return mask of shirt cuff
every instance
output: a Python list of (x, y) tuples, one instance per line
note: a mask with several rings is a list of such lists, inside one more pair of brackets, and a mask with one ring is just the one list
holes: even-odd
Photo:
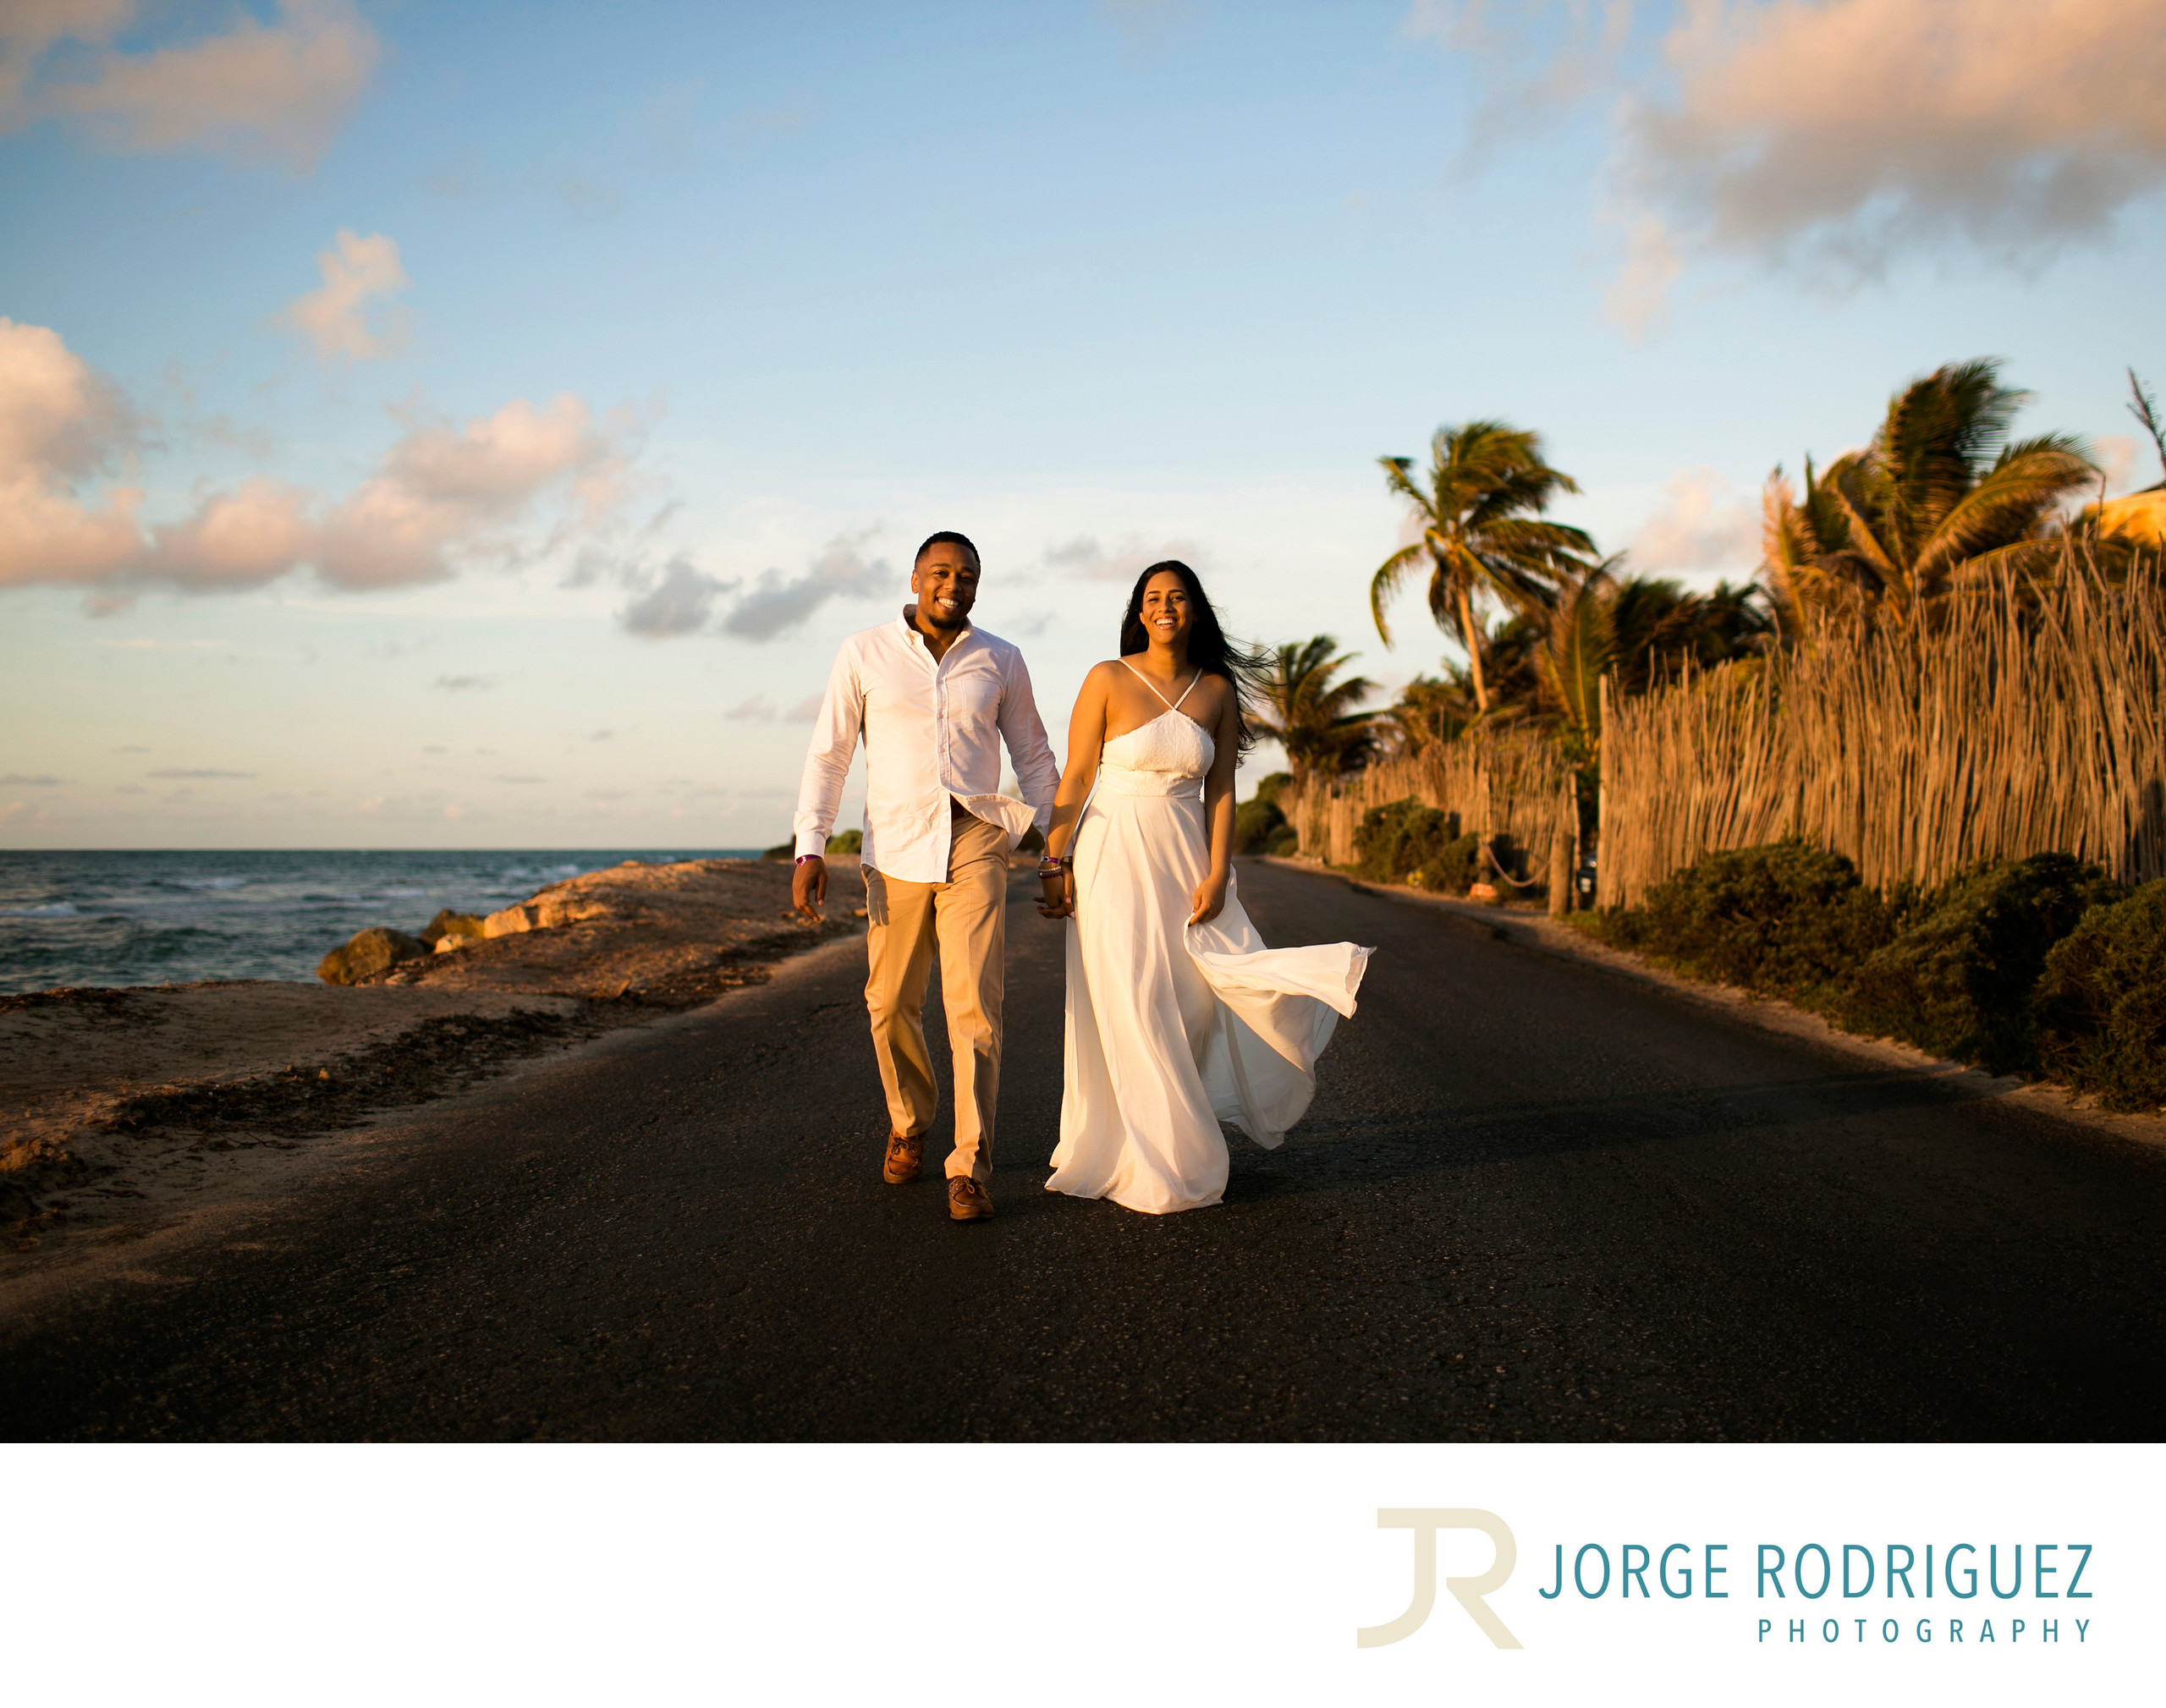
[(794, 853), (797, 857), (815, 854), (824, 855), (827, 838), (818, 832), (806, 832), (797, 834)]

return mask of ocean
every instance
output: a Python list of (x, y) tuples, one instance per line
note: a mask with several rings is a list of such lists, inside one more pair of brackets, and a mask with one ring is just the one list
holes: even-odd
[(684, 858), (757, 857), (760, 850), (678, 849), (663, 850), (81, 852), (0, 851), (0, 996), (66, 986), (120, 986), (217, 979), (311, 979), (321, 957), (362, 928), (382, 924), (415, 933), (441, 908), (484, 914), (501, 909), (553, 881), (634, 858), (657, 863)]

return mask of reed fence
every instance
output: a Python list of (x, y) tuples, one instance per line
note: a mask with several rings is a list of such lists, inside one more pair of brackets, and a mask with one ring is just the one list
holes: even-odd
[(1411, 757), (1379, 761), (1350, 777), (1285, 792), (1278, 805), (1299, 834), (1300, 853), (1339, 866), (1355, 862), (1354, 832), (1371, 809), (1410, 798), (1457, 817), (1460, 833), (1476, 833), (1487, 839), (1508, 834), (1515, 846), (1528, 852), (1539, 872), (1560, 823), (1568, 814), (1575, 825), (1576, 811), (1570, 805), (1571, 774), (1553, 743), (1539, 731), (1521, 731), (1495, 734), (1473, 733)]
[(1643, 697), (1611, 697), (1604, 683), (1598, 901), (1605, 906), (1636, 904), (1649, 887), (1710, 852), (1800, 836), (1850, 858), (1869, 885), (1909, 878), (1931, 885), (1977, 859), (2061, 850), (2097, 863), (2131, 884), (2166, 876), (2166, 583), (2156, 562), (2116, 579), (2072, 554), (2058, 579), (2042, 587), (2005, 574), (1946, 605), (1931, 625), (1844, 635), (1821, 630), (1808, 645), (1767, 659), (1693, 672)]

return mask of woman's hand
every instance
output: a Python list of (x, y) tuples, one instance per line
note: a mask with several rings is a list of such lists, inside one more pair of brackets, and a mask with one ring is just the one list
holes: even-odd
[(1041, 917), (1053, 920), (1071, 917), (1075, 914), (1075, 896), (1073, 870), (1071, 867), (1056, 875), (1041, 874), (1042, 894), (1038, 903)]
[(1193, 910), (1188, 922), (1192, 925), (1209, 922), (1222, 911), (1225, 903), (1229, 879), (1225, 874), (1213, 874), (1206, 877), (1196, 889), (1193, 900)]

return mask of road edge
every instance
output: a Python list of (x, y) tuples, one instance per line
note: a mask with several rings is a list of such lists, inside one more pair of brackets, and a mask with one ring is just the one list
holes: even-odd
[(2009, 1104), (2146, 1147), (2166, 1151), (2166, 1117), (2119, 1113), (2097, 1108), (2057, 1082), (1993, 1075), (1976, 1067), (1930, 1054), (1892, 1038), (1871, 1039), (1839, 1029), (1822, 1017), (1774, 997), (1684, 976), (1654, 964), (1638, 954), (1603, 945), (1547, 916), (1465, 901), (1399, 884), (1378, 883), (1308, 860), (1282, 856), (1249, 856), (1264, 865), (1341, 883), (1355, 892), (1433, 909), (1513, 945), (1665, 991), (1778, 1035), (1800, 1039), (1877, 1065), (1905, 1069), (1975, 1096)]

